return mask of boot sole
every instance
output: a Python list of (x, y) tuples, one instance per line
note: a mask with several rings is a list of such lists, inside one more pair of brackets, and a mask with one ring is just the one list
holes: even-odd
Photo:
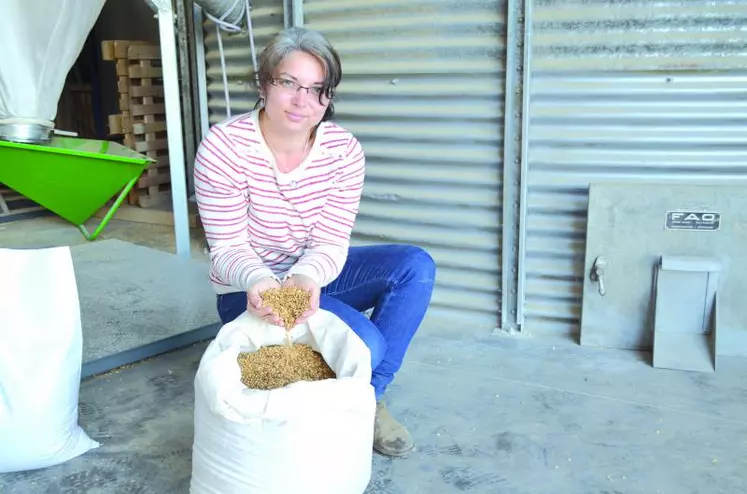
[(381, 449), (375, 446), (373, 447), (374, 451), (382, 456), (389, 458), (399, 458), (401, 459), (408, 458), (415, 449), (414, 444), (410, 449), (400, 452), (395, 452)]

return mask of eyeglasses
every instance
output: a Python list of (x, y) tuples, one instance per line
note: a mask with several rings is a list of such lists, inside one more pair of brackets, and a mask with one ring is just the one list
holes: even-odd
[(281, 78), (273, 78), (270, 83), (288, 93), (296, 93), (302, 89), (306, 91), (307, 95), (312, 95), (318, 98), (323, 95), (325, 100), (327, 98), (322, 87), (306, 87), (301, 85), (294, 81)]

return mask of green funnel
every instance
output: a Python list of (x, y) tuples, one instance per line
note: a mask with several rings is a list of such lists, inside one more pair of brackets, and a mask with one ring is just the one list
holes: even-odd
[[(88, 240), (93, 240), (99, 235), (138, 180), (151, 159), (115, 142), (79, 138), (55, 137), (47, 144), (42, 145), (18, 143), (0, 140), (0, 182), (11, 188), (77, 226)], [(117, 198), (92, 235), (83, 224), (118, 193)]]

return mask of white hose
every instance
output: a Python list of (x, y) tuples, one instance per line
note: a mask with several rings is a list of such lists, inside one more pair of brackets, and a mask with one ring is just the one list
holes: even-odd
[(258, 68), (251, 16), (251, 9), (250, 0), (235, 0), (222, 16), (218, 18), (206, 12), (206, 17), (215, 23), (219, 49), (226, 106), (227, 117), (232, 117), (226, 66), (221, 33), (221, 30), (231, 33), (240, 33), (242, 30), (240, 24), (234, 24), (230, 23), (225, 20), (236, 7), (240, 6), (242, 10), (238, 18), (246, 16), (248, 32), (255, 78), (257, 73)]

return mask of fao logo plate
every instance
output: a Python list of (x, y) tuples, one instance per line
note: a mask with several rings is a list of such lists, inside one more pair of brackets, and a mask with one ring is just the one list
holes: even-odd
[(669, 211), (666, 215), (665, 230), (685, 230), (708, 231), (720, 230), (720, 213), (715, 212), (695, 211)]

